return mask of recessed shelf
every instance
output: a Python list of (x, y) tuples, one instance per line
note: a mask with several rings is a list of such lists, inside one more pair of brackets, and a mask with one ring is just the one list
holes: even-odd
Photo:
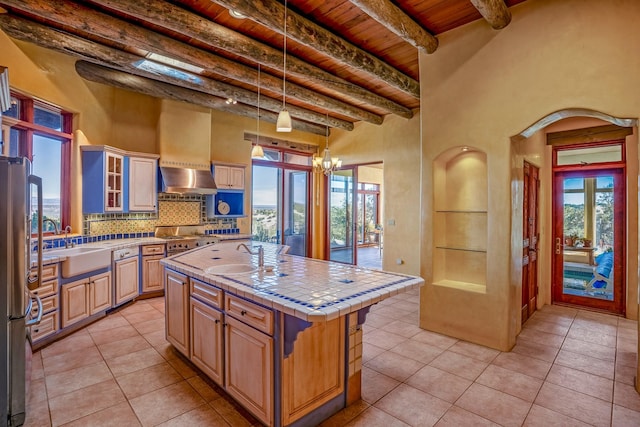
[(439, 280), (441, 281), (434, 282), (433, 285), (459, 289), (465, 291), (480, 293), (486, 293), (486, 286), (481, 284), (460, 281), (450, 280)]
[(436, 246), (436, 249), (451, 250), (460, 251), (471, 252), (486, 253), (487, 251), (483, 249), (478, 249), (464, 248), (458, 247), (440, 246)]
[(436, 213), (473, 213), (482, 214), (486, 214), (489, 212), (486, 210), (436, 210)]

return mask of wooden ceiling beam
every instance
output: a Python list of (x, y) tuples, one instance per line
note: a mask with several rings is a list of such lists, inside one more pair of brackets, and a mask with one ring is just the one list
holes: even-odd
[[(416, 98), (420, 97), (420, 86), (418, 82), (380, 59), (327, 30), (319, 25), (288, 9), (287, 13), (286, 36), (304, 45), (339, 61), (355, 69), (368, 73), (371, 77), (381, 80), (394, 87)], [(278, 33), (283, 34), (285, 10), (284, 5), (275, 0), (212, 0), (217, 4), (236, 11)]]
[(511, 20), (511, 13), (503, 0), (469, 0), (480, 13), (486, 21), (490, 24), (493, 29), (501, 29), (507, 26)]
[(350, 2), (357, 6), (373, 19), (404, 40), (421, 51), (429, 54), (434, 53), (438, 46), (438, 39), (431, 34), (393, 3), (388, 0), (350, 0)]
[[(205, 69), (221, 76), (257, 86), (257, 70), (218, 56), (208, 52), (110, 16), (90, 9), (84, 6), (64, 3), (49, 6), (34, 0), (23, 0), (19, 2), (25, 8), (20, 11), (28, 10), (37, 16), (44, 17), (61, 25), (68, 26), (117, 43), (123, 43), (133, 48), (161, 54)], [(380, 125), (383, 121), (382, 117), (365, 110), (307, 89), (290, 82), (287, 86), (287, 95), (308, 104), (320, 107), (334, 113)], [(262, 72), (260, 82), (263, 88), (281, 94), (283, 80)], [(331, 119), (322, 123), (333, 127), (340, 126), (337, 121)]]
[[(182, 34), (200, 42), (213, 46), (252, 61), (277, 70), (282, 69), (283, 59), (282, 51), (254, 40), (241, 34), (170, 3), (165, 1), (143, 2), (135, 0), (92, 0), (92, 3), (108, 9), (116, 10), (122, 13), (150, 23)], [(339, 92), (356, 103), (360, 102), (381, 108), (389, 112), (405, 118), (413, 118), (413, 111), (387, 98), (381, 96), (305, 62), (291, 55), (287, 55), (287, 74), (321, 85), (331, 91)]]
[[(187, 88), (217, 97), (224, 101), (228, 98), (234, 98), (240, 102), (223, 111), (234, 112), (239, 104), (253, 108), (257, 107), (257, 93), (214, 80), (184, 72), (180, 74), (166, 73), (143, 64), (144, 58), (71, 35), (25, 19), (4, 14), (0, 16), (0, 28), (10, 36), (17, 39), (37, 44), (43, 47), (72, 55), (81, 59), (107, 66), (137, 76), (169, 83), (171, 86)], [(293, 120), (300, 119), (325, 126), (328, 124), (326, 116), (309, 110), (290, 105), (289, 109)], [(261, 108), (266, 111), (279, 112), (282, 101), (260, 95)], [(349, 131), (353, 129), (353, 123), (334, 118), (328, 118), (332, 127), (338, 127)], [(239, 113), (244, 109), (238, 108)]]

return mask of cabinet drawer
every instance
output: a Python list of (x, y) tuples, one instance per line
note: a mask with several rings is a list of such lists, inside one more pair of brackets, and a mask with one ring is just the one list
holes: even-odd
[[(56, 294), (41, 299), (43, 308), (43, 313), (47, 313), (58, 308), (59, 307), (58, 302), (58, 295)], [(32, 310), (32, 317), (36, 317), (38, 314), (38, 309), (37, 304), (34, 304)]]
[(222, 290), (211, 285), (192, 278), (190, 278), (190, 287), (191, 295), (208, 304), (211, 306), (220, 310), (223, 310), (223, 292)]
[(165, 249), (165, 245), (163, 244), (156, 244), (152, 245), (146, 245), (142, 246), (142, 252), (141, 252), (143, 256), (148, 255), (153, 255), (164, 254)]
[(225, 300), (225, 312), (247, 324), (257, 329), (270, 335), (273, 335), (273, 312), (270, 310), (248, 301), (232, 295), (227, 294)]
[[(53, 279), (57, 279), (58, 275), (58, 263), (43, 265), (42, 270), (42, 276), (41, 282)], [(37, 276), (37, 269), (32, 268), (30, 273), (30, 277), (32, 278)]]
[(58, 311), (54, 311), (44, 315), (40, 323), (31, 327), (31, 335), (33, 342), (38, 340), (46, 337), (58, 331)]
[(47, 297), (51, 295), (57, 295), (58, 289), (58, 280), (52, 280), (42, 284), (42, 285), (31, 292), (36, 295), (37, 295), (41, 298)]

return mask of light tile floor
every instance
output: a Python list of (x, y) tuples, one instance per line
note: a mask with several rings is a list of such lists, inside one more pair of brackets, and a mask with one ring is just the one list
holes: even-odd
[[(321, 426), (499, 426), (640, 426), (640, 398), (633, 386), (637, 356), (637, 322), (606, 315), (557, 306), (545, 306), (527, 322), (512, 352), (501, 352), (418, 328), (418, 292), (414, 291), (396, 296), (374, 306), (364, 326), (364, 338), (362, 399), (324, 422)], [(237, 426), (255, 425), (256, 421), (174, 351), (164, 338), (163, 299), (153, 299), (138, 302), (34, 354), (33, 382), (29, 400), (27, 426)]]

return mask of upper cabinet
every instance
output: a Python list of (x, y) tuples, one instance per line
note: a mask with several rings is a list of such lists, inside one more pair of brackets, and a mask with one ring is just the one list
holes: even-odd
[(212, 172), (218, 189), (217, 194), (207, 197), (207, 217), (211, 218), (216, 217), (241, 217), (245, 216), (244, 210), (245, 190), (245, 165), (240, 165), (220, 164), (212, 163)]
[(128, 182), (129, 188), (129, 211), (134, 212), (155, 211), (157, 206), (157, 193), (156, 189), (157, 183), (157, 157), (143, 157), (131, 155), (128, 159), (129, 168), (129, 178)]
[(158, 156), (139, 153), (132, 153), (106, 146), (82, 146), (83, 213), (99, 213), (156, 211), (157, 202), (156, 177)]
[(234, 166), (213, 164), (212, 166), (214, 177), (216, 184), (219, 189), (227, 189), (244, 190), (245, 180), (245, 166)]
[(124, 212), (124, 178), (125, 173), (124, 160), (125, 152), (108, 147), (100, 146), (82, 146), (83, 209), (84, 213)]

